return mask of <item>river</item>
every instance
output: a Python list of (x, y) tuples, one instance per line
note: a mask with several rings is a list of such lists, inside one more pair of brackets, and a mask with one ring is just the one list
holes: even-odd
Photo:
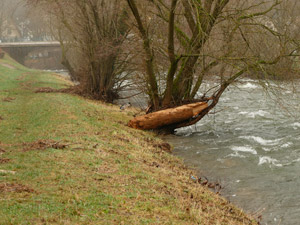
[[(219, 104), (215, 110), (215, 114), (208, 115), (196, 125), (186, 128), (177, 130), (176, 136), (167, 136), (166, 140), (174, 145), (174, 154), (183, 158), (187, 165), (193, 166), (200, 171), (200, 175), (208, 176), (210, 181), (219, 181), (224, 187), (221, 194), (229, 200), (242, 208), (247, 212), (262, 215), (262, 224), (271, 224), (292, 225), (300, 224), (300, 116), (299, 97), (291, 91), (291, 85), (287, 83), (281, 85), (282, 89), (277, 92), (280, 97), (280, 101), (273, 100), (255, 80), (244, 80), (228, 90), (223, 96)], [(266, 86), (272, 87), (271, 83)]]

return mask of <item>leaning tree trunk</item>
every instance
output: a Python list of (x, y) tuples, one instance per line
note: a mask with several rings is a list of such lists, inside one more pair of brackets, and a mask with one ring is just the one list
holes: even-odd
[(144, 130), (159, 129), (166, 127), (170, 125), (177, 124), (183, 121), (189, 120), (198, 115), (209, 106), (206, 102), (197, 102), (199, 103), (195, 103), (184, 105), (179, 107), (163, 110), (148, 114), (142, 116), (136, 117), (130, 121), (129, 121), (128, 125), (133, 128), (140, 129)]

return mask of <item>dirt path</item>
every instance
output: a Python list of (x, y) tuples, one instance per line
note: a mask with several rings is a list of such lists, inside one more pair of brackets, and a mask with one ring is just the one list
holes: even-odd
[(16, 67), (12, 66), (12, 65), (1, 62), (0, 61), (0, 65), (1, 65), (7, 68), (12, 69), (16, 69)]

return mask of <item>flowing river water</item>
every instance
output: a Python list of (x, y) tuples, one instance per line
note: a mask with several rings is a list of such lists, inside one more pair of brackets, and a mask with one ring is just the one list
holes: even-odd
[[(300, 115), (299, 98), (288, 88), (289, 84), (282, 84), (281, 97), (280, 101), (275, 101), (271, 99), (257, 82), (252, 80), (243, 80), (245, 81), (233, 87), (223, 95), (215, 114), (207, 116), (196, 125), (178, 130), (175, 136), (167, 136), (166, 140), (174, 145), (174, 154), (183, 158), (187, 164), (196, 168), (211, 181), (218, 181), (225, 187), (221, 192), (227, 199), (251, 213), (262, 214), (262, 224), (271, 224), (292, 225), (300, 224)], [(284, 109), (289, 108), (291, 115)]]

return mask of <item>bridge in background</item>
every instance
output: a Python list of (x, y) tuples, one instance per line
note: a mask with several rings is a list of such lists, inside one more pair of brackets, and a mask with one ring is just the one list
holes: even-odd
[(10, 55), (14, 59), (18, 62), (30, 68), (43, 69), (62, 69), (63, 67), (61, 64), (61, 48), (59, 42), (13, 42), (11, 43), (0, 43), (0, 48)]
[(55, 47), (60, 47), (60, 43), (55, 41), (51, 42), (46, 42), (42, 41), (44, 42), (14, 42), (0, 43), (0, 47), (3, 48), (10, 48), (27, 47)]

